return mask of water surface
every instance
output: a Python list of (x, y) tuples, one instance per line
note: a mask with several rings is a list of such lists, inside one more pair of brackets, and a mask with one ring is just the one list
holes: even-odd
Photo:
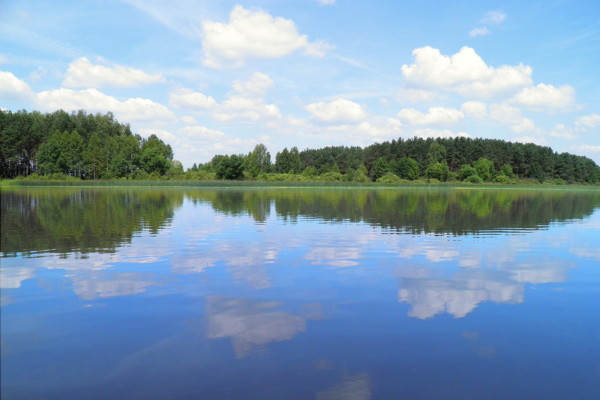
[(191, 399), (565, 399), (600, 399), (600, 190), (363, 189), (248, 189), (240, 190), (29, 188), (1, 190), (2, 399)]

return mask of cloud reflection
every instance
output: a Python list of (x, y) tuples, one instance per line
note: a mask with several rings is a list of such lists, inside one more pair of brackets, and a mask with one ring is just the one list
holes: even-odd
[(341, 382), (335, 385), (331, 388), (325, 391), (319, 392), (317, 394), (317, 400), (366, 400), (371, 399), (371, 392), (369, 376), (367, 373), (360, 373), (358, 374), (350, 375), (343, 377)]
[(244, 358), (253, 350), (261, 347), (271, 342), (288, 340), (292, 338), (298, 333), (305, 330), (306, 323), (304, 318), (277, 310), (281, 303), (275, 302), (257, 302), (240, 298), (233, 298), (222, 296), (208, 296), (207, 301), (207, 315), (208, 321), (207, 338), (231, 338), (237, 358)]

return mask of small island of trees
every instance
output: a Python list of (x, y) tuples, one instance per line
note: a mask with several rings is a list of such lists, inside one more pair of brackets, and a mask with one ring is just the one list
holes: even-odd
[(391, 184), (415, 181), (438, 182), (503, 183), (600, 184), (600, 168), (592, 159), (567, 153), (556, 153), (549, 147), (490, 139), (457, 137), (453, 138), (417, 138), (392, 140), (364, 147), (350, 146), (336, 146), (298, 151), (297, 146), (277, 152), (273, 161), (265, 145), (259, 144), (247, 154), (216, 155), (207, 163), (196, 163), (185, 172), (180, 161), (174, 160), (171, 146), (152, 134), (147, 139), (132, 133), (129, 124), (118, 123), (112, 114), (89, 114), (84, 111), (69, 113), (61, 110), (53, 113), (0, 111), (0, 178), (103, 180), (109, 179), (158, 180), (165, 179), (188, 180), (241, 180), (297, 182), (374, 182)]

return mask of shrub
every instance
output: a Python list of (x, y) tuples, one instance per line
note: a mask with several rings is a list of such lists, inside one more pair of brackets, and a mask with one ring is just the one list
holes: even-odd
[(401, 178), (396, 175), (392, 173), (387, 173), (376, 180), (377, 183), (396, 184), (398, 184), (402, 182)]
[(470, 176), (464, 180), (464, 182), (480, 184), (481, 183), (483, 183), (483, 179), (476, 175), (472, 175)]

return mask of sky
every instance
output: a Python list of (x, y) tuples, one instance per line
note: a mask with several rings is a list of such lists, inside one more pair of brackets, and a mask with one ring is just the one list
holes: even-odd
[(314, 148), (339, 145), (360, 146), (399, 138), (468, 136), (547, 145), (558, 151), (588, 156), (600, 164), (600, 1), (446, 1), (424, 2), (337, 0), (190, 1), (182, 0), (85, 0), (76, 1), (0, 0), (0, 108), (7, 110), (111, 112), (143, 137), (155, 134), (173, 147), (175, 157), (187, 168), (210, 160), (216, 154), (248, 154), (258, 142), (265, 144), (273, 156), (285, 147)]

